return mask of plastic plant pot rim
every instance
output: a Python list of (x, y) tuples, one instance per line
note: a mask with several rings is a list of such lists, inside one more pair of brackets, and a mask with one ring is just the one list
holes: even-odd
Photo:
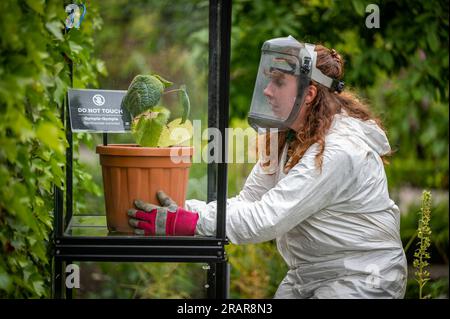
[(162, 156), (169, 157), (174, 155), (189, 156), (193, 156), (194, 148), (191, 146), (188, 147), (184, 146), (164, 147), (142, 147), (136, 144), (110, 144), (106, 145), (98, 145), (96, 148), (96, 153), (102, 155), (127, 156)]

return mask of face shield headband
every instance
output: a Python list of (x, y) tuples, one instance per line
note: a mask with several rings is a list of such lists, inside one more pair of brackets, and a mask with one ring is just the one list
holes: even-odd
[[(303, 61), (302, 70), (304, 67), (305, 72), (311, 68), (309, 75), (311, 79), (323, 85), (328, 88), (333, 92), (341, 93), (344, 88), (344, 82), (337, 79), (332, 78), (324, 74), (316, 67), (317, 61), (317, 52), (313, 49), (315, 49), (315, 45), (306, 43), (305, 48), (308, 52), (308, 56), (305, 56)], [(312, 55), (313, 58), (310, 64), (309, 60)], [(312, 69), (311, 67), (312, 64)]]

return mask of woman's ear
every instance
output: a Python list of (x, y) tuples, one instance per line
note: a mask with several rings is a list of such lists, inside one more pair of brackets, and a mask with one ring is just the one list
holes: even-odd
[(308, 90), (307, 88), (307, 93), (305, 97), (305, 103), (308, 104), (312, 103), (312, 102), (315, 98), (317, 94), (317, 87), (314, 85), (309, 85)]

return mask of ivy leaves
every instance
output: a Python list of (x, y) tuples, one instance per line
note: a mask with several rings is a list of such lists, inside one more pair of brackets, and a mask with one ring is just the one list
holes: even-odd
[[(73, 32), (65, 33), (63, 21), (66, 17), (63, 3), (57, 0), (43, 1), (0, 1), (0, 28), (2, 32), (0, 45), (0, 119), (0, 298), (26, 298), (49, 297), (51, 272), (50, 273), (49, 236), (52, 230), (53, 192), (54, 185), (63, 188), (65, 173), (62, 165), (65, 161), (65, 150), (68, 145), (65, 137), (64, 126), (60, 118), (60, 114), (66, 92), (71, 83), (67, 58), (73, 59), (75, 74), (84, 74), (76, 80), (79, 88), (96, 84), (96, 76), (98, 71), (106, 72), (101, 62), (91, 58), (93, 47), (92, 35), (99, 27), (98, 13), (93, 6), (85, 20), (90, 28), (82, 28)], [(82, 180), (80, 187), (85, 190), (93, 192), (97, 191), (90, 178), (79, 170), (74, 170), (74, 180)], [(74, 144), (75, 152), (79, 141), (75, 138)]]

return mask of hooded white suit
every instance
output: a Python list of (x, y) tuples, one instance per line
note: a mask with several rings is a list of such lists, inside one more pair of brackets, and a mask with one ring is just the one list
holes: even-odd
[[(384, 167), (380, 156), (390, 152), (389, 143), (383, 131), (372, 121), (362, 121), (343, 114), (337, 114), (326, 137), (322, 172), (316, 169), (314, 160), (318, 150), (317, 144), (311, 146), (300, 161), (285, 175), (281, 165), (275, 174), (266, 174), (257, 162), (239, 195), (227, 200), (226, 234), (233, 244), (256, 243), (276, 239), (278, 249), (290, 269), (276, 292), (275, 298), (404, 298), (407, 275), (407, 264), (400, 237), (400, 212), (395, 203), (390, 199)], [(216, 201), (208, 203), (193, 199), (185, 202), (186, 209), (198, 212), (200, 216), (195, 233), (202, 236), (214, 236), (216, 226)], [(287, 147), (284, 147), (281, 163), (285, 163)]]

